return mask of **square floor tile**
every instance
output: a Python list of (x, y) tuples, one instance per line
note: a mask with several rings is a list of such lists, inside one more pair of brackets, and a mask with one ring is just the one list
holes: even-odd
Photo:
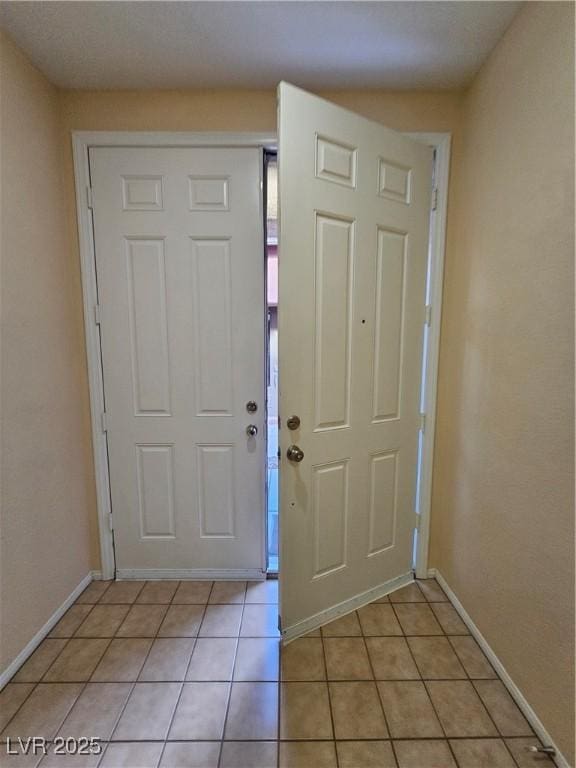
[(201, 605), (207, 603), (209, 598), (213, 583), (212, 581), (182, 581), (174, 595), (172, 602), (174, 604), (197, 604)]
[(16, 675), (12, 678), (13, 682), (39, 682), (45, 673), (66, 645), (67, 640), (63, 639), (45, 639), (38, 647), (19, 670)]
[(98, 768), (142, 768), (156, 768), (161, 755), (164, 744), (160, 742), (156, 743), (134, 742), (130, 743), (109, 744)]
[(328, 637), (323, 640), (326, 662), (327, 675), (329, 680), (372, 680), (373, 676), (364, 638), (346, 637)]
[(91, 680), (95, 682), (127, 682), (136, 681), (152, 644), (152, 639), (113, 639), (95, 670)]
[(228, 681), (232, 679), (237, 642), (237, 638), (199, 638), (196, 642), (186, 677), (187, 681)]
[(118, 723), (112, 737), (112, 741), (133, 741), (162, 740), (166, 738), (170, 724), (181, 690), (182, 683), (136, 683)]
[(245, 604), (243, 613), (241, 631), (240, 633), (242, 637), (270, 637), (275, 638), (279, 636), (278, 625), (278, 608), (276, 605), (256, 604)]
[(246, 591), (246, 581), (215, 581), (212, 588), (209, 599), (209, 604), (243, 604)]
[(301, 638), (293, 641), (281, 648), (281, 665), (282, 679), (286, 681), (308, 681), (325, 680), (326, 676), (323, 647), (321, 638)]
[(253, 682), (255, 683), (233, 683), (232, 688), (225, 731), (225, 740), (273, 740), (277, 738), (278, 724), (278, 683)]
[(277, 681), (279, 677), (279, 668), (280, 640), (271, 638), (240, 638), (237, 649), (234, 676), (234, 681)]
[(24, 684), (8, 683), (0, 692), (0, 732), (14, 715), (35, 687), (34, 684)]
[(479, 647), (473, 637), (469, 636), (451, 636), (449, 640), (466, 672), (472, 679), (496, 679), (497, 675), (486, 657)]
[(522, 713), (500, 680), (477, 680), (473, 684), (501, 735), (509, 737), (534, 735), (532, 729)]
[(172, 741), (185, 740), (217, 740), (222, 738), (229, 696), (230, 684), (220, 682), (194, 683), (185, 683), (174, 717), (168, 738)]
[(402, 630), (398, 622), (391, 604), (372, 603), (359, 609), (358, 613), (363, 634), (366, 636), (395, 636), (402, 635)]
[(392, 738), (438, 738), (444, 735), (441, 727), (423, 683), (419, 681), (387, 681), (378, 683), (378, 688)]
[(200, 605), (177, 605), (173, 604), (169, 607), (158, 633), (159, 637), (194, 637), (198, 634), (204, 613), (204, 606)]
[(89, 683), (77, 700), (58, 732), (58, 737), (71, 738), (87, 737), (108, 741), (130, 693), (132, 687), (130, 683)]
[(168, 609), (168, 605), (144, 604), (135, 604), (131, 608), (116, 634), (117, 637), (154, 637), (157, 633)]
[(447, 736), (452, 737), (484, 737), (497, 736), (498, 733), (475, 690), (471, 683), (466, 681), (428, 681), (426, 686), (440, 720)]
[(180, 681), (184, 680), (195, 642), (195, 638), (157, 638), (153, 643), (145, 663), (139, 675), (139, 681), (144, 682)]
[(388, 738), (388, 732), (375, 683), (371, 682), (337, 682), (329, 684), (329, 692), (336, 739), (383, 739)]
[(504, 740), (519, 768), (553, 768), (554, 764), (552, 760), (545, 754), (529, 752), (527, 748), (535, 746), (542, 746), (541, 742), (534, 736), (530, 737), (516, 738), (507, 738)]
[(129, 604), (134, 602), (145, 585), (144, 581), (116, 581), (110, 583), (109, 587), (102, 596), (99, 601), (100, 604)]
[(95, 605), (84, 621), (79, 627), (75, 633), (75, 637), (86, 638), (109, 638), (113, 637), (129, 611), (129, 606), (125, 605)]
[(446, 637), (420, 637), (416, 636), (406, 639), (409, 645), (423, 679), (467, 679), (467, 675)]
[(220, 768), (268, 768), (276, 768), (277, 764), (277, 746), (276, 742), (225, 742), (222, 746), (222, 755), (220, 764)]
[(75, 604), (69, 609), (55, 626), (49, 634), (49, 638), (69, 638), (73, 636), (75, 632), (82, 623), (93, 608), (93, 604)]
[(44, 682), (79, 682), (89, 680), (110, 642), (108, 639), (71, 639), (44, 676)]
[(107, 590), (112, 582), (108, 581), (92, 581), (79, 597), (76, 601), (76, 604), (93, 604), (97, 602)]
[(394, 746), (399, 768), (443, 768), (458, 768), (454, 760), (447, 741), (437, 740), (407, 740), (405, 741), (395, 741)]
[(374, 672), (375, 678), (379, 680), (402, 680), (419, 679), (420, 675), (406, 641), (403, 637), (366, 637), (366, 643), (368, 652)]
[(404, 603), (406, 604), (395, 604), (394, 609), (403, 631), (407, 635), (442, 635), (443, 632), (432, 611), (428, 604)]
[(180, 581), (151, 581), (147, 582), (135, 601), (140, 604), (165, 604), (170, 603), (179, 585)]
[(199, 636), (204, 637), (237, 637), (240, 630), (240, 624), (242, 617), (243, 606), (239, 605), (208, 605), (206, 609), (200, 630)]
[(417, 582), (413, 582), (389, 594), (389, 599), (392, 604), (401, 603), (426, 602), (426, 598), (420, 589)]
[(11, 720), (2, 734), (3, 739), (10, 737), (14, 739), (20, 738), (24, 739), (35, 736), (52, 739), (82, 690), (83, 685), (76, 683), (60, 683), (48, 684), (42, 683), (37, 685)]
[(464, 623), (456, 611), (450, 603), (432, 603), (430, 606), (442, 628), (447, 635), (468, 635), (469, 631)]
[(356, 611), (354, 611), (330, 622), (321, 628), (322, 637), (357, 636), (361, 636), (362, 632)]
[(396, 762), (390, 741), (337, 741), (338, 762), (339, 768), (396, 768)]
[(281, 731), (281, 739), (292, 740), (314, 740), (333, 739), (333, 732), (330, 711), (328, 688), (326, 683), (318, 682), (288, 682), (281, 684), (281, 707), (280, 711)]
[(267, 580), (256, 582), (248, 582), (247, 587), (245, 602), (252, 604), (278, 604), (278, 579), (267, 579)]
[(337, 768), (337, 762), (335, 744), (333, 741), (294, 741), (290, 742), (281, 742), (279, 750), (279, 762), (280, 768), (324, 768)]
[(220, 741), (216, 742), (170, 742), (166, 743), (160, 764), (160, 768), (218, 768), (218, 764), (220, 752)]
[(515, 764), (503, 741), (498, 739), (460, 739), (449, 741), (457, 761), (460, 768), (515, 768)]
[(435, 579), (418, 579), (417, 583), (421, 591), (429, 602), (448, 602), (448, 599), (446, 595)]

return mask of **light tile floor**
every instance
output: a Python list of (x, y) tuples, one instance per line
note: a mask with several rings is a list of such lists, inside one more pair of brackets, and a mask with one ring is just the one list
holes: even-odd
[[(404, 768), (542, 768), (553, 763), (526, 751), (526, 747), (539, 741), (436, 581), (415, 582), (280, 649), (277, 627), (277, 582), (93, 582), (0, 694), (0, 766), (92, 766), (102, 768)], [(101, 739), (102, 755), (54, 755), (55, 737), (75, 738), (83, 736)], [(7, 740), (42, 735), (52, 745), (46, 756), (6, 755)]]

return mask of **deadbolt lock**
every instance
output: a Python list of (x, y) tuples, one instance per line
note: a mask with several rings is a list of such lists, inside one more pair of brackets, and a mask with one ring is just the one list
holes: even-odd
[(301, 423), (300, 418), (296, 415), (294, 415), (289, 417), (287, 421), (287, 425), (288, 429), (293, 430), (295, 430), (299, 428)]
[(246, 403), (246, 410), (250, 413), (254, 413), (257, 411), (258, 407), (256, 402), (252, 400), (251, 400)]

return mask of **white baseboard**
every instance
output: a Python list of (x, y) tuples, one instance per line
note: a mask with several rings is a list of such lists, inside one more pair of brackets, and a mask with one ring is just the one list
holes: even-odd
[(487, 657), (510, 694), (534, 730), (543, 745), (553, 747), (556, 751), (554, 761), (559, 768), (570, 768), (569, 762), (561, 753), (548, 732), (487, 641), (461, 603), (440, 572), (436, 569), (428, 569), (428, 578), (435, 578), (443, 589), (456, 610)]
[(103, 580), (102, 571), (100, 570), (92, 570), (91, 572), (92, 576), (92, 580), (98, 581)]
[(93, 572), (89, 572), (75, 588), (24, 648), (9, 665), (7, 668), (0, 673), (0, 691), (8, 683), (18, 670), (32, 654), (70, 607), (94, 578)]
[(118, 569), (115, 577), (119, 580), (160, 580), (164, 579), (179, 580), (240, 580), (261, 581), (266, 579), (266, 572), (260, 569)]
[(378, 586), (340, 603), (329, 609), (320, 612), (307, 619), (282, 629), (282, 641), (287, 643), (335, 619), (350, 613), (359, 608), (413, 581), (415, 575), (411, 571), (403, 575), (388, 581)]

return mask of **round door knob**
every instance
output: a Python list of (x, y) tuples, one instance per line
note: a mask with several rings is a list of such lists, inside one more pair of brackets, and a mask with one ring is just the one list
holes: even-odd
[(257, 435), (258, 431), (257, 425), (251, 424), (247, 426), (246, 431), (247, 435), (251, 437), (253, 437)]
[(303, 460), (304, 456), (304, 452), (296, 445), (291, 445), (287, 450), (287, 456), (288, 460), (299, 463)]

